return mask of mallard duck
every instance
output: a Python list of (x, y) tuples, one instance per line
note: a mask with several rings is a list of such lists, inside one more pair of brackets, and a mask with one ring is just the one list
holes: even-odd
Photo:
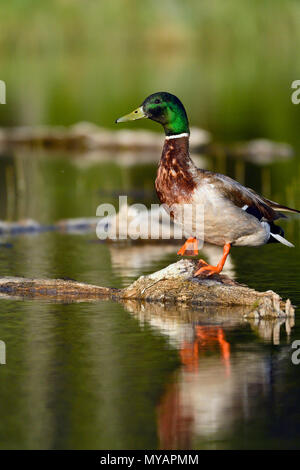
[(176, 96), (166, 92), (158, 92), (147, 97), (139, 108), (128, 114), (116, 120), (117, 123), (131, 121), (144, 118), (148, 118), (161, 124), (165, 132), (165, 140), (156, 178), (155, 185), (159, 200), (169, 211), (175, 222), (181, 222), (184, 204), (190, 204), (194, 210), (199, 206), (203, 208), (204, 220), (204, 226), (201, 237), (196, 225), (192, 221), (189, 231), (184, 231), (187, 240), (177, 253), (182, 256), (187, 252), (198, 255), (198, 239), (216, 245), (223, 246), (223, 255), (217, 266), (208, 265), (204, 260), (200, 260), (194, 276), (210, 276), (221, 272), (232, 246), (258, 246), (273, 242), (278, 242), (290, 247), (294, 246), (284, 238), (284, 230), (279, 226), (275, 225), (274, 221), (282, 217), (287, 217), (282, 212), (289, 212), (300, 213), (300, 211), (279, 204), (265, 198), (227, 176), (210, 171), (197, 168), (190, 157), (189, 150), (189, 123), (184, 106)]

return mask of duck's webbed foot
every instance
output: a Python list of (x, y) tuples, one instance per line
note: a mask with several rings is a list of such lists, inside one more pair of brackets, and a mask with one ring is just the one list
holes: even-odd
[(198, 240), (195, 238), (191, 237), (186, 241), (182, 247), (178, 250), (177, 254), (180, 255), (186, 255), (193, 256), (198, 255)]
[(218, 266), (220, 265), (214, 266), (210, 265), (203, 260), (201, 259), (199, 262), (197, 269), (197, 270), (194, 275), (195, 276), (199, 276), (208, 277), (215, 274), (219, 274), (222, 270), (223, 269)]
[(197, 268), (198, 268), (194, 275), (195, 276), (200, 276), (207, 277), (211, 276), (215, 274), (219, 274), (222, 270), (224, 266), (227, 257), (230, 251), (231, 246), (230, 243), (224, 244), (223, 255), (217, 266), (214, 266), (210, 265), (200, 258), (199, 263)]

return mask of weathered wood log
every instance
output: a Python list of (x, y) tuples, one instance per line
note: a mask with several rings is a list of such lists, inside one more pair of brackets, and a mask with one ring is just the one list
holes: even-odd
[(250, 308), (244, 313), (245, 316), (264, 317), (268, 316), (272, 317), (289, 316), (294, 316), (294, 310), (289, 300), (283, 302), (279, 295), (272, 291), (263, 292), (259, 292), (246, 286), (242, 285), (223, 275), (215, 275), (210, 278), (204, 278), (194, 277), (197, 261), (185, 259), (170, 265), (162, 270), (147, 276), (142, 276), (130, 286), (122, 291), (121, 295), (123, 299), (132, 299), (161, 302), (166, 303), (184, 303), (196, 306), (205, 306), (214, 305), (225, 306), (225, 305), (246, 306)]
[(133, 300), (173, 305), (177, 304), (191, 306), (195, 309), (212, 306), (218, 307), (231, 306), (240, 306), (239, 313), (241, 317), (267, 318), (294, 317), (294, 309), (289, 300), (283, 301), (274, 291), (260, 292), (238, 283), (223, 275), (216, 275), (208, 279), (192, 276), (195, 271), (197, 261), (184, 259), (148, 276), (142, 276), (125, 289), (119, 289), (96, 286), (70, 280), (57, 279), (51, 280), (44, 279), (0, 278), (0, 295), (5, 297), (32, 298), (45, 298), (57, 301), (71, 302), (90, 301), (109, 299), (117, 300), (125, 303)]
[(73, 280), (57, 279), (30, 279), (18, 277), (5, 277), (0, 279), (0, 296), (5, 297), (32, 298), (42, 298), (52, 300), (69, 302), (84, 301), (93, 301), (101, 299), (105, 300), (113, 298), (116, 296), (119, 297), (120, 291), (117, 289), (104, 287), (78, 282)]

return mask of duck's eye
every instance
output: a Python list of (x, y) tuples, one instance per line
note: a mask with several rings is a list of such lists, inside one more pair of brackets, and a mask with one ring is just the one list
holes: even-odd
[(159, 104), (160, 103), (160, 99), (156, 99), (155, 102), (155, 104)]

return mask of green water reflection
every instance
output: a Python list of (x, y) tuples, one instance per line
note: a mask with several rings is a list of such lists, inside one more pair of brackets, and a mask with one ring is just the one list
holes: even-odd
[[(218, 309), (200, 311), (143, 307), (130, 303), (123, 306), (109, 302), (70, 304), (57, 304), (38, 301), (23, 301), (3, 298), (0, 303), (0, 337), (7, 345), (7, 364), (0, 366), (0, 436), (1, 448), (173, 448), (298, 447), (300, 428), (298, 400), (300, 385), (298, 368), (291, 363), (291, 340), (299, 338), (298, 316), (295, 325), (282, 323), (268, 324), (241, 321), (239, 312), (235, 309), (225, 313)], [(116, 154), (94, 156), (17, 150), (6, 153), (0, 160), (2, 180), (1, 218), (11, 220), (30, 218), (49, 224), (64, 217), (94, 216), (97, 207), (102, 201), (116, 203), (118, 194), (129, 194), (129, 202), (156, 202), (152, 185), (157, 163), (142, 164), (139, 156), (136, 164), (117, 164)], [(33, 277), (63, 277), (115, 287), (127, 285), (138, 276), (163, 267), (176, 259), (177, 246), (171, 243), (100, 243), (95, 233), (69, 234), (50, 231), (39, 234), (2, 235), (0, 249), (1, 275)], [(299, 304), (300, 260), (299, 220), (293, 218), (284, 222), (287, 238), (298, 246), (294, 249), (276, 245), (257, 248), (235, 248), (226, 267), (228, 274), (260, 290), (271, 289)], [(244, 175), (244, 183), (283, 203), (296, 205), (299, 200), (299, 164), (297, 158), (261, 166), (226, 158), (216, 160), (202, 156), (202, 166), (223, 171), (234, 177)], [(212, 261), (220, 255), (218, 248), (204, 247), (202, 255)]]

